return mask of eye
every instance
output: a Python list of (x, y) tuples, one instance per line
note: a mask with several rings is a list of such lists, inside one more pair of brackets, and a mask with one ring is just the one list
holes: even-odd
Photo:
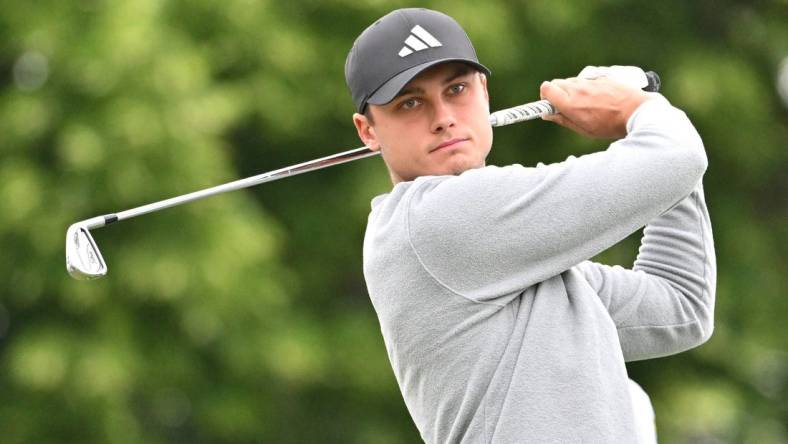
[(410, 98), (400, 103), (399, 108), (407, 110), (415, 108), (419, 103), (418, 99), (414, 98)]
[(451, 85), (449, 89), (451, 94), (454, 95), (460, 94), (462, 92), (466, 89), (466, 84), (464, 83), (460, 83), (452, 85)]

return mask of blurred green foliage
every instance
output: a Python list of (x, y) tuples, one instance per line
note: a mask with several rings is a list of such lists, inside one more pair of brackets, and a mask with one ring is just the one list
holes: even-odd
[[(89, 442), (200, 443), (277, 442), (397, 443), (419, 441), (394, 380), (361, 272), (361, 247), (370, 198), (391, 188), (381, 159), (364, 160), (150, 215), (93, 232), (111, 270), (105, 279), (88, 283), (71, 280), (64, 270), (64, 234), (69, 223), (359, 146), (350, 118), (353, 108), (343, 80), (344, 58), (356, 35), (379, 16), (407, 2), (207, 0), (87, 0), (76, 2), (46, 1), (0, 3), (0, 271), (0, 440), (5, 443)], [(719, 269), (716, 333), (707, 345), (674, 357), (629, 364), (630, 374), (653, 396), (661, 442), (705, 442), (788, 443), (788, 353), (786, 280), (788, 104), (780, 102), (775, 83), (779, 64), (788, 54), (788, 4), (784, 1), (521, 1), (453, 2), (435, 0), (421, 5), (451, 13), (467, 29), (483, 62), (493, 70), (490, 87), (493, 110), (535, 100), (541, 80), (573, 75), (586, 65), (635, 64), (660, 72), (666, 97), (689, 114), (704, 139), (711, 162), (704, 184), (715, 230)], [(534, 122), (497, 130), (490, 164), (553, 162), (606, 147), (546, 123)], [(640, 238), (637, 233), (597, 258), (604, 262), (631, 265)]]

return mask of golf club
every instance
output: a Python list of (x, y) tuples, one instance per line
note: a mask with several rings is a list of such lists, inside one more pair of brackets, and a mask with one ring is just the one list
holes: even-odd
[[(71, 276), (80, 280), (96, 279), (107, 274), (107, 266), (90, 232), (91, 229), (99, 228), (116, 222), (190, 202), (214, 195), (237, 190), (312, 171), (376, 155), (379, 151), (373, 151), (365, 146), (347, 151), (238, 180), (116, 213), (93, 217), (73, 224), (68, 228), (66, 236), (66, 268)], [(548, 100), (540, 100), (495, 112), (488, 116), (491, 126), (498, 127), (538, 118), (558, 112)], [(652, 71), (645, 72), (647, 86), (643, 90), (657, 92), (661, 86), (659, 76)]]

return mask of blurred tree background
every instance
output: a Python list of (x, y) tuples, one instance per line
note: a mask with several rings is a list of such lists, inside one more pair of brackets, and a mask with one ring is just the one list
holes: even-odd
[[(345, 56), (357, 34), (378, 17), (409, 2), (321, 0), (279, 2), (251, 0), (105, 0), (10, 2), (0, 1), (0, 331), (0, 440), (4, 443), (92, 442), (285, 443), (395, 443), (420, 441), (394, 379), (362, 275), (361, 246), (371, 198), (391, 188), (381, 159), (368, 159), (183, 206), (93, 232), (111, 271), (106, 278), (91, 282), (73, 281), (64, 270), (64, 235), (72, 222), (135, 206), (359, 146), (350, 117), (354, 110), (342, 76)], [(788, 4), (783, 0), (749, 2), (728, 0), (641, 2), (632, 0), (451, 2), (447, 0), (419, 4), (449, 13), (463, 25), (475, 43), (480, 59), (493, 70), (490, 89), (493, 110), (537, 99), (540, 81), (573, 75), (586, 65), (635, 64), (660, 72), (666, 97), (689, 114), (704, 139), (710, 160), (705, 189), (715, 231), (719, 270), (716, 333), (705, 346), (674, 357), (628, 364), (629, 372), (652, 396), (662, 443), (788, 443), (788, 348), (786, 295), (788, 88)], [(604, 142), (583, 139), (544, 121), (497, 129), (490, 164), (553, 162), (606, 148)], [(612, 264), (632, 265), (639, 239), (638, 232), (597, 259)]]

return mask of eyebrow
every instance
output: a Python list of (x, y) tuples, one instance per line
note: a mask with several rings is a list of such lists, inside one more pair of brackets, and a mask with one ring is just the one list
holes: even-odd
[[(454, 80), (467, 74), (472, 70), (468, 65), (463, 65), (458, 67), (449, 75), (444, 79), (442, 83), (445, 84), (452, 82)], [(417, 87), (404, 87), (395, 97), (395, 99), (408, 94), (424, 94), (424, 89)]]

